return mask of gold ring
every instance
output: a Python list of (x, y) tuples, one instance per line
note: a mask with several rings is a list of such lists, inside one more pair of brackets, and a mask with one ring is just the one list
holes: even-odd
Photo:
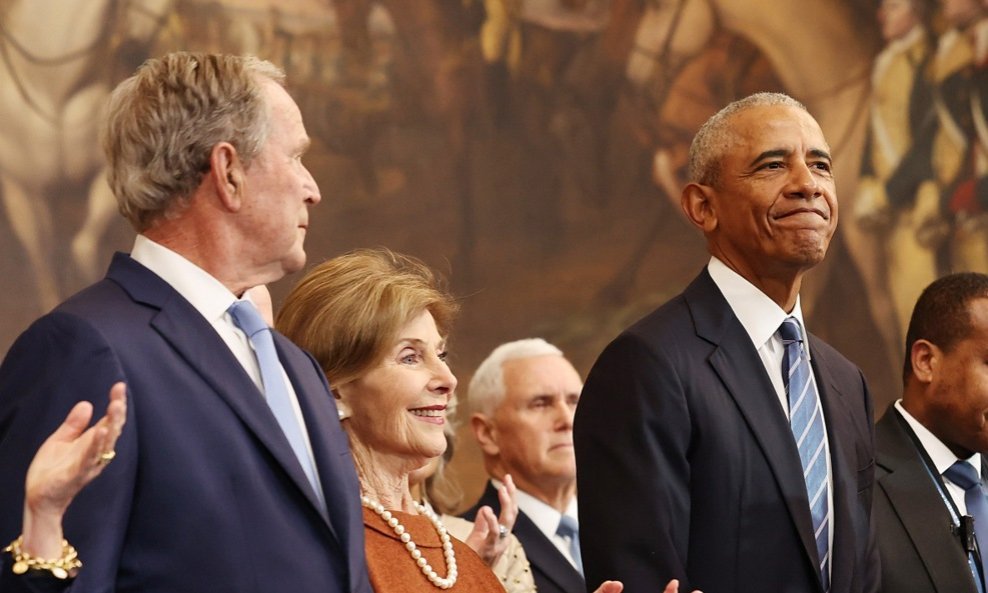
[(106, 465), (115, 458), (116, 454), (115, 450), (111, 450), (98, 455), (97, 463), (101, 465)]

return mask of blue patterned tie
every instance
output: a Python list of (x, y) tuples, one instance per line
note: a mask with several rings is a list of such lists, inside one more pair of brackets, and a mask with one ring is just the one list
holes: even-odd
[(812, 380), (812, 369), (803, 342), (799, 321), (793, 317), (788, 317), (779, 328), (778, 332), (785, 348), (782, 364), (782, 374), (790, 411), (790, 424), (798, 449), (809, 501), (819, 562), (819, 569), (824, 591), (829, 591), (830, 577), (830, 553), (829, 549), (830, 513), (828, 495), (829, 482), (822, 408), (816, 388)]
[(981, 555), (981, 567), (982, 575), (979, 575), (982, 582), (979, 591), (983, 590), (984, 583), (988, 583), (988, 574), (985, 573), (986, 555), (988, 555), (988, 503), (984, 489), (976, 470), (971, 464), (965, 461), (956, 461), (944, 474), (947, 478), (965, 490), (965, 504), (967, 508), (967, 513), (974, 518), (974, 525), (975, 535)]
[(319, 499), (323, 501), (321, 488), (319, 487), (313, 462), (309, 454), (284, 378), (270, 328), (250, 301), (238, 300), (231, 305), (228, 311), (236, 325), (246, 334), (254, 349), (261, 375), (265, 398), (277, 421), (293, 450), (302, 468)]
[(573, 517), (563, 514), (556, 532), (557, 535), (569, 541), (570, 549), (570, 553), (578, 571), (583, 575), (583, 567), (579, 539), (577, 522)]

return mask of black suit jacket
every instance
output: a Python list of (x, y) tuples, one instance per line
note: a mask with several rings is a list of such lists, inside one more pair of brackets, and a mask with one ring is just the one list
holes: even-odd
[(912, 439), (911, 429), (891, 405), (877, 425), (876, 436), (877, 464), (874, 510), (880, 554), (882, 561), (882, 593), (976, 593), (977, 589), (959, 538), (951, 531), (952, 519)]
[[(587, 583), (598, 583), (606, 578), (623, 580), (629, 593), (660, 591), (672, 577), (682, 580), (680, 590), (702, 589), (706, 593), (773, 592), (810, 593), (822, 590), (802, 468), (788, 422), (765, 368), (745, 330), (705, 269), (682, 293), (622, 333), (602, 353), (589, 374), (576, 415), (574, 432), (578, 471), (578, 488), (582, 552)], [(832, 465), (833, 531), (831, 591), (843, 593), (871, 592), (877, 583), (877, 554), (870, 517), (874, 467), (871, 404), (862, 373), (827, 344), (809, 335), (812, 363), (826, 420)]]
[[(539, 593), (582, 593), (585, 588), (583, 577), (560, 551), (523, 512), (519, 511), (513, 531), (522, 546), (531, 566), (536, 587)], [(495, 487), (489, 482), (477, 503), (461, 516), (473, 522), (480, 506), (490, 506), (497, 516), (500, 512), (500, 503)]]
[[(321, 507), (292, 449), (258, 389), (209, 322), (166, 282), (126, 255), (117, 254), (104, 280), (79, 293), (36, 322), (16, 340), (0, 370), (0, 541), (11, 541), (20, 529), (26, 468), (42, 441), (59, 425), (76, 400), (90, 399), (101, 416), (111, 384), (126, 380), (128, 392), (127, 423), (116, 445), (117, 456), (101, 475), (79, 494), (65, 515), (65, 535), (79, 550), (84, 566), (71, 589), (84, 592), (207, 593), (316, 593), (369, 592), (357, 475), (325, 378), (315, 361), (278, 333), (274, 338), (280, 359), (296, 390), (329, 509)], [(9, 555), (4, 555), (0, 591), (18, 591), (26, 583), (10, 574)]]

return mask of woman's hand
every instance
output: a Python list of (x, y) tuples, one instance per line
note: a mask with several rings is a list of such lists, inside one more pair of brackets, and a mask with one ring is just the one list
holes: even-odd
[[(623, 590), (623, 584), (619, 581), (604, 581), (595, 591), (595, 593), (621, 593)], [(678, 593), (679, 589), (679, 581), (673, 578), (667, 585), (663, 591), (663, 593)], [(692, 593), (702, 593), (700, 590), (696, 590)]]
[(508, 541), (507, 536), (513, 528), (517, 515), (516, 489), (513, 480), (510, 475), (505, 475), (503, 485), (499, 488), (498, 493), (501, 510), (500, 517), (496, 517), (490, 507), (484, 506), (479, 509), (475, 518), (473, 530), (464, 542), (475, 551), (488, 566), (493, 567), (503, 554), (506, 549)]
[(93, 406), (88, 402), (79, 402), (71, 410), (65, 420), (40, 447), (30, 465), (26, 476), (22, 549), (33, 556), (44, 558), (56, 558), (62, 553), (62, 518), (67, 508), (78, 493), (102, 472), (115, 455), (114, 448), (126, 419), (126, 385), (119, 381), (110, 389), (108, 411), (96, 424), (87, 429), (93, 414)]

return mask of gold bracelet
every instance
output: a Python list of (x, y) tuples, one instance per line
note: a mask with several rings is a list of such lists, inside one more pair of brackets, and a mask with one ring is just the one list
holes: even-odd
[(76, 549), (63, 539), (61, 557), (53, 560), (37, 558), (25, 552), (21, 548), (24, 539), (22, 534), (2, 551), (9, 552), (13, 556), (14, 562), (12, 569), (15, 574), (21, 575), (30, 570), (50, 572), (55, 578), (64, 580), (70, 577), (75, 577), (82, 564), (78, 557)]

